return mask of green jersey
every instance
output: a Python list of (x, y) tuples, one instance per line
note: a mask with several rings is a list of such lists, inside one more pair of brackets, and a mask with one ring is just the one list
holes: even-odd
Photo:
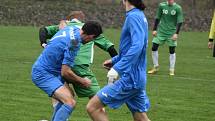
[(158, 28), (158, 34), (160, 34), (164, 36), (172, 36), (176, 31), (176, 27), (177, 23), (182, 23), (183, 21), (183, 14), (181, 6), (176, 3), (173, 3), (173, 5), (169, 5), (168, 2), (162, 2), (161, 4), (160, 2), (156, 15), (156, 19), (159, 19), (160, 21)]
[[(111, 41), (107, 39), (102, 35), (101, 35), (92, 41), (83, 45), (83, 44), (81, 45), (80, 50), (79, 50), (75, 59), (75, 64), (73, 65), (91, 65), (89, 64), (93, 63), (94, 51), (94, 45), (98, 45), (97, 46), (105, 51), (107, 51), (109, 47), (113, 45), (113, 43), (109, 42)], [(47, 26), (46, 29), (48, 32), (48, 37), (51, 37), (46, 39), (50, 39), (55, 34), (59, 31), (59, 25), (53, 25), (51, 26)], [(75, 26), (79, 28), (83, 28), (81, 27), (85, 24), (81, 22), (76, 19), (75, 19), (71, 21), (66, 22), (68, 26)]]

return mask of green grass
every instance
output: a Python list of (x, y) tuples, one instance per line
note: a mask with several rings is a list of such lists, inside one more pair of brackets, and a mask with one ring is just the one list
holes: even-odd
[[(211, 57), (212, 52), (207, 47), (207, 39), (208, 33), (194, 32), (182, 32), (178, 41), (176, 69), (176, 74), (173, 78), (168, 75), (169, 56), (168, 55), (168, 47), (165, 45), (159, 48), (160, 71), (155, 75), (148, 75), (147, 91), (151, 102), (151, 107), (148, 115), (152, 121), (215, 121), (215, 90), (214, 86), (215, 82), (215, 58)], [(36, 121), (40, 119), (49, 119), (51, 116), (52, 108), (49, 99), (46, 94), (31, 83), (31, 66), (39, 54), (42, 50), (39, 45), (38, 38), (38, 28), (28, 27), (10, 27), (0, 26), (0, 96), (0, 121)], [(92, 68), (102, 86), (106, 84), (106, 72), (102, 67), (102, 62), (110, 56), (97, 48), (95, 48), (95, 59)], [(70, 121), (90, 121), (85, 110), (88, 99), (86, 98), (79, 99), (77, 101), (77, 106), (70, 119)], [(106, 108), (111, 121), (132, 121), (132, 117), (126, 106), (124, 106), (118, 110), (113, 110)], [(107, 29), (105, 35), (116, 44), (117, 48), (120, 32), (119, 30)], [(151, 46), (151, 37), (150, 35), (148, 53), (148, 68), (152, 67), (150, 50)]]

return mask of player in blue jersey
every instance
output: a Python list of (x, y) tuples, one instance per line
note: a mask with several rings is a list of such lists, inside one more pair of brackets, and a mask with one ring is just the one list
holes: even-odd
[[(126, 11), (126, 19), (122, 31), (120, 41), (119, 54), (111, 59), (104, 62), (104, 66), (107, 68), (111, 67), (107, 75), (108, 78), (112, 78), (117, 79), (118, 75), (121, 77), (112, 84), (108, 85), (103, 88), (91, 99), (87, 105), (87, 111), (93, 121), (108, 121), (108, 118), (105, 112), (100, 111), (104, 106), (108, 106), (114, 109), (118, 108), (125, 103), (132, 113), (134, 121), (149, 121), (146, 113), (150, 107), (149, 100), (146, 94), (146, 53), (148, 41), (148, 24), (145, 16), (142, 10), (144, 10), (145, 7), (142, 0), (123, 0), (123, 4), (125, 5)], [(112, 67), (109, 65), (113, 65)]]
[(61, 102), (57, 104), (56, 109), (53, 114), (52, 121), (66, 121), (72, 112), (76, 103), (68, 87), (64, 84), (63, 77), (68, 81), (76, 81), (84, 87), (90, 87), (91, 81), (83, 78), (82, 80), (77, 80), (75, 75), (71, 68), (74, 64), (74, 59), (80, 47), (81, 42), (84, 44), (99, 36), (102, 32), (101, 25), (94, 21), (90, 21), (85, 23), (83, 27), (80, 29), (76, 27), (72, 27), (70, 26), (63, 29), (56, 33), (52, 38), (37, 60), (34, 64), (32, 68), (32, 80), (34, 84), (46, 93), (51, 97)]

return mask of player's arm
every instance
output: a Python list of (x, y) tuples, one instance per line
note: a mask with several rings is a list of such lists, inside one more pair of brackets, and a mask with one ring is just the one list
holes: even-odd
[(43, 47), (45, 47), (47, 43), (48, 36), (48, 32), (46, 28), (45, 27), (41, 27), (39, 30), (39, 35), (40, 45)]
[(39, 35), (40, 43), (42, 47), (46, 47), (44, 46), (42, 45), (46, 45), (48, 43), (48, 39), (51, 39), (59, 30), (59, 26), (57, 25), (53, 25), (51, 26), (41, 27), (39, 30)]
[(152, 35), (155, 36), (157, 35), (157, 29), (160, 22), (160, 20), (162, 16), (162, 11), (161, 4), (159, 4), (156, 14), (154, 23)]
[(107, 51), (111, 57), (113, 57), (117, 55), (118, 54), (115, 48), (114, 49), (114, 45), (111, 41), (104, 37), (104, 35), (101, 35), (95, 39), (94, 42), (96, 46), (97, 44), (97, 46), (105, 51)]
[(62, 65), (61, 74), (63, 78), (65, 78), (68, 83), (76, 83), (84, 87), (89, 87), (91, 83), (91, 81), (89, 79), (83, 78), (79, 76), (78, 76), (72, 71), (70, 66), (66, 65)]
[[(80, 48), (80, 46), (75, 46), (69, 45), (66, 49), (65, 47), (64, 54), (64, 58), (62, 62), (61, 72), (61, 76), (66, 79), (67, 82), (71, 83), (73, 82), (79, 84), (84, 87), (89, 87), (91, 85), (91, 81), (88, 79), (87, 79), (80, 77), (74, 73), (71, 69), (72, 66), (73, 68), (74, 64), (75, 56), (76, 56), (78, 51)], [(71, 52), (71, 47), (73, 47), (73, 49)]]
[(182, 24), (184, 20), (183, 15), (182, 9), (179, 5), (179, 8), (177, 10), (177, 18), (176, 31), (174, 35), (172, 37), (173, 40), (177, 40), (178, 39), (178, 35), (180, 31)]

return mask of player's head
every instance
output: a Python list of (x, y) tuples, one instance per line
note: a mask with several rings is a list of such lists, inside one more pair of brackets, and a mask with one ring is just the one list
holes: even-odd
[(142, 2), (145, 0), (123, 0), (123, 3), (125, 6), (132, 5), (137, 8), (141, 10), (144, 10), (146, 8), (144, 3)]
[(101, 26), (98, 22), (94, 21), (87, 21), (84, 25), (81, 30), (81, 36), (83, 41), (81, 42), (84, 44), (88, 42), (89, 42), (95, 38), (97, 38), (101, 33), (102, 35), (103, 30), (102, 32), (102, 28)]
[(75, 18), (81, 21), (84, 21), (85, 19), (85, 14), (81, 11), (71, 11), (70, 14), (65, 18), (70, 21), (70, 20)]
[(169, 5), (174, 5), (172, 4), (176, 1), (174, 0), (167, 0), (167, 1)]

